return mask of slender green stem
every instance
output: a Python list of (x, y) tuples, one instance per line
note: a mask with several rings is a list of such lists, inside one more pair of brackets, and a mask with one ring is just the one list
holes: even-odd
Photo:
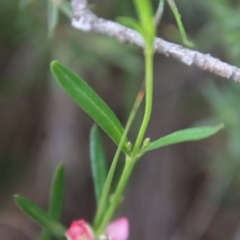
[(157, 25), (159, 24), (161, 20), (163, 15), (164, 5), (164, 0), (159, 0), (159, 3), (158, 8), (156, 12), (154, 18), (156, 26)]
[(114, 157), (105, 185), (103, 191), (98, 209), (94, 221), (94, 229), (96, 234), (98, 235), (102, 233), (111, 219), (117, 207), (120, 202), (121, 197), (133, 168), (138, 158), (138, 154), (150, 119), (152, 108), (153, 82), (153, 59), (154, 51), (153, 44), (154, 36), (148, 35), (150, 36), (145, 36), (145, 47), (144, 51), (145, 57), (145, 72), (146, 92), (145, 111), (142, 123), (131, 155), (126, 155), (126, 159), (124, 168), (111, 202), (110, 204), (108, 203), (110, 190), (113, 177), (116, 167), (119, 156), (121, 152), (121, 148), (124, 140), (128, 132), (136, 113), (141, 101), (139, 101), (137, 96), (136, 103), (135, 101), (137, 107), (135, 107), (135, 103), (129, 117), (121, 142)]
[[(127, 156), (123, 172), (120, 179), (115, 192), (111, 203), (104, 214), (103, 218), (101, 220), (100, 225), (96, 227), (96, 234), (98, 235), (102, 233), (111, 219), (119, 203), (128, 180), (134, 166), (137, 160), (137, 155), (140, 149), (140, 146), (147, 128), (149, 121), (152, 109), (152, 103), (153, 81), (153, 57), (154, 51), (152, 46), (148, 46), (145, 51), (146, 63), (145, 62), (146, 82), (146, 99), (145, 112), (143, 120), (137, 139), (131, 156)], [(132, 119), (130, 113), (129, 121)], [(133, 118), (136, 112), (132, 111), (134, 114)]]
[(145, 66), (146, 89), (146, 93), (145, 110), (144, 116), (135, 145), (134, 146), (133, 152), (133, 156), (136, 156), (138, 153), (140, 149), (140, 146), (143, 140), (150, 118), (152, 109), (152, 105), (153, 85), (153, 57), (154, 51), (152, 46), (148, 46), (145, 50), (145, 57), (146, 61)]
[(169, 6), (170, 6), (176, 20), (179, 30), (182, 40), (185, 45), (190, 47), (194, 47), (194, 44), (188, 40), (187, 35), (184, 28), (181, 18), (181, 16), (178, 11), (177, 7), (174, 0), (168, 0)]
[(172, 11), (175, 17), (180, 33), (182, 39), (184, 43), (187, 42), (188, 42), (187, 37), (187, 35), (183, 26), (180, 15), (176, 7), (172, 8)]
[[(100, 201), (95, 217), (93, 225), (95, 229), (97, 227), (106, 208), (106, 206), (108, 202), (108, 197), (110, 190), (112, 181), (117, 164), (121, 151), (122, 146), (124, 141), (121, 141), (113, 159), (108, 175), (104, 186), (103, 191), (101, 196)], [(123, 140), (125, 137), (124, 135), (124, 137)]]
[(134, 166), (136, 161), (133, 160), (135, 159), (130, 158), (126, 159), (126, 160), (124, 169), (120, 179), (111, 203), (111, 204), (105, 213), (100, 225), (99, 226), (96, 230), (96, 234), (98, 235), (102, 233), (111, 219), (119, 203), (123, 192), (128, 181), (130, 175)]
[(94, 229), (98, 226), (106, 207), (106, 203), (108, 202), (111, 185), (114, 174), (117, 164), (121, 151), (124, 140), (125, 139), (135, 117), (138, 109), (142, 101), (145, 91), (144, 93), (144, 88), (142, 87), (139, 92), (135, 101), (132, 109), (129, 116), (123, 135), (119, 145), (116, 152), (106, 180), (102, 194), (97, 212), (95, 216), (94, 223)]

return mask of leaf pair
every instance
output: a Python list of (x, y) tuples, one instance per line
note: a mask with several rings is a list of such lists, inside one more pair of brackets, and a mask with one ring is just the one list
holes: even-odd
[(60, 240), (65, 239), (64, 235), (66, 230), (64, 226), (58, 222), (60, 218), (62, 210), (63, 201), (64, 181), (64, 168), (62, 164), (58, 166), (53, 179), (52, 186), (50, 194), (49, 209), (48, 213), (29, 200), (21, 196), (17, 195), (15, 196), (15, 200), (20, 209), (24, 212), (34, 221), (44, 229), (39, 239), (42, 240), (51, 240), (53, 236)]
[[(119, 145), (124, 132), (123, 128), (117, 117), (107, 105), (87, 83), (70, 70), (58, 62), (53, 60), (51, 67), (53, 74), (60, 84), (76, 103), (102, 128), (117, 145)], [(141, 156), (147, 152), (164, 146), (183, 142), (200, 140), (208, 137), (214, 134), (222, 128), (224, 124), (220, 124), (212, 127), (198, 127), (181, 130), (161, 138), (153, 142), (146, 146), (140, 151), (139, 156)], [(91, 131), (90, 138), (90, 146), (91, 162), (97, 202), (98, 204), (107, 175), (106, 160), (99, 132), (96, 126), (94, 126)], [(122, 150), (129, 155), (129, 151), (126, 146), (127, 140), (126, 140)]]

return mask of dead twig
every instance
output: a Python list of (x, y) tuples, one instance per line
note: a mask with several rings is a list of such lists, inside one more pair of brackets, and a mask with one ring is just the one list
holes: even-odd
[[(207, 71), (215, 75), (232, 80), (236, 82), (240, 83), (240, 69), (237, 67), (226, 63), (218, 59), (213, 57), (209, 54), (204, 54), (200, 52), (186, 48), (180, 45), (166, 41), (160, 38), (155, 38), (155, 46), (156, 52), (163, 54), (168, 57), (171, 57), (189, 66), (196, 66), (202, 70)], [(118, 23), (108, 20), (101, 18), (99, 18), (88, 9), (87, 0), (72, 0), (72, 7), (73, 11), (72, 26), (83, 31), (88, 32), (94, 32), (102, 34), (107, 35), (116, 39), (123, 43), (129, 43), (143, 48), (143, 39), (139, 33)]]

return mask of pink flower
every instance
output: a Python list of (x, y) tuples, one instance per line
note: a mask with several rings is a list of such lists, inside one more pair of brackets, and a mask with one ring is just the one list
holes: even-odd
[(129, 235), (129, 223), (127, 218), (123, 217), (122, 217), (110, 223), (107, 227), (105, 231), (105, 234), (108, 236), (109, 240), (127, 240)]
[[(92, 230), (90, 226), (86, 221), (81, 219), (82, 220), (73, 221), (66, 233), (67, 240), (95, 240), (94, 235)], [(108, 240), (127, 240), (129, 235), (129, 226), (128, 219), (124, 217), (122, 217), (110, 223), (107, 227), (105, 231)]]
[(66, 233), (67, 240), (94, 240), (94, 235), (92, 230), (90, 226), (86, 221), (81, 219), (82, 220), (73, 221), (70, 227), (69, 228)]

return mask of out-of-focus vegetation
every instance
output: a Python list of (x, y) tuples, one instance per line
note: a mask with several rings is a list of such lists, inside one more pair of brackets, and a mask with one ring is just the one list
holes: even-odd
[[(228, 82), (219, 86), (210, 82), (209, 82), (204, 85), (203, 90), (204, 95), (213, 112), (213, 117), (225, 122), (226, 126), (222, 149), (213, 154), (213, 160), (211, 172), (215, 178), (212, 183), (208, 188), (208, 193), (212, 195), (215, 193), (214, 199), (219, 203), (219, 207), (232, 208), (239, 209), (240, 197), (238, 189), (240, 188), (239, 174), (240, 168), (239, 162), (240, 150), (239, 146), (240, 140), (240, 112), (238, 107), (240, 99), (240, 88), (239, 84)], [(213, 14), (214, 20), (206, 25), (202, 33), (211, 36), (210, 40), (206, 46), (222, 49), (221, 54), (225, 55), (227, 61), (239, 67), (240, 59), (240, 46), (239, 48), (240, 35), (238, 30), (240, 26), (240, 22), (238, 19), (238, 13), (240, 6), (240, 1), (227, 1), (223, 0), (217, 2), (211, 9)], [(240, 237), (238, 229), (234, 235), (233, 239), (237, 239)], [(213, 37), (217, 35), (219, 37)]]
[[(47, 1), (0, 1), (0, 55), (1, 61), (0, 72), (0, 232), (2, 237), (7, 240), (24, 239), (34, 239), (39, 230), (16, 208), (12, 195), (17, 192), (33, 199), (44, 207), (47, 203), (50, 178), (56, 165), (63, 160), (69, 172), (64, 221), (67, 225), (72, 219), (82, 217), (92, 220), (94, 205), (93, 189), (90, 177), (88, 149), (88, 134), (92, 123), (64, 94), (55, 83), (50, 75), (49, 64), (51, 60), (58, 59), (76, 71), (90, 83), (109, 104), (124, 123), (143, 76), (141, 50), (133, 46), (125, 45), (107, 37), (91, 33), (83, 33), (71, 27), (69, 18), (60, 10), (56, 28), (50, 39), (48, 32)], [(225, 132), (201, 144), (185, 144), (151, 155), (137, 169), (122, 211), (130, 217), (131, 225), (131, 239), (210, 239), (214, 240), (239, 239), (240, 208), (239, 181), (240, 138), (239, 85), (194, 70), (161, 56), (156, 56), (155, 107), (148, 135), (153, 136), (193, 124), (200, 119), (215, 122), (225, 122)], [(196, 44), (196, 48), (239, 66), (240, 45), (239, 18), (240, 0), (197, 1), (182, 0), (177, 2), (187, 33)], [(99, 0), (91, 2), (94, 11), (100, 16), (113, 20), (118, 16), (136, 16), (132, 2), (128, 0)], [(179, 33), (170, 9), (166, 6), (163, 18), (158, 30), (158, 35), (166, 39), (180, 43)], [(105, 138), (109, 157), (114, 153), (114, 146)], [(159, 2), (153, 1), (156, 7)]]

